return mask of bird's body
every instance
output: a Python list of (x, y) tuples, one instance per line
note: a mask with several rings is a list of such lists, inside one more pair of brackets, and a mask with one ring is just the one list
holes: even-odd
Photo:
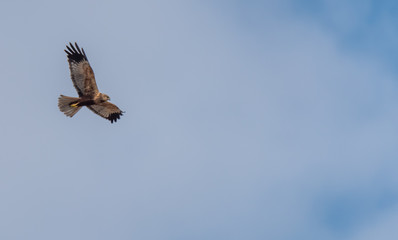
[(74, 47), (70, 42), (70, 44), (65, 51), (67, 54), (72, 82), (79, 96), (80, 97), (70, 97), (62, 95), (59, 98), (58, 105), (60, 110), (67, 116), (72, 117), (84, 106), (88, 107), (92, 111), (102, 117), (108, 119), (112, 123), (117, 121), (124, 114), (117, 106), (109, 102), (110, 97), (104, 93), (100, 93), (96, 84), (94, 73), (90, 65), (83, 49), (80, 49), (76, 42)]

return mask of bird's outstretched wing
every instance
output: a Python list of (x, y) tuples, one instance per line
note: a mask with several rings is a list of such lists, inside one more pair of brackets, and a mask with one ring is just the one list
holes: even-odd
[(111, 123), (115, 122), (123, 115), (123, 111), (122, 111), (115, 105), (109, 102), (106, 102), (102, 103), (86, 106), (95, 113), (102, 117), (111, 121)]
[(67, 53), (71, 77), (73, 84), (77, 91), (80, 97), (84, 96), (93, 97), (98, 93), (98, 88), (95, 79), (94, 73), (89, 63), (84, 50), (79, 48), (76, 42), (74, 47), (71, 42), (69, 47), (67, 44), (65, 52)]

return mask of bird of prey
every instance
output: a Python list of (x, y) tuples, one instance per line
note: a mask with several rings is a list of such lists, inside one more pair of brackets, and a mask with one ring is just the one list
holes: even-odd
[(79, 96), (78, 98), (61, 95), (58, 100), (58, 106), (61, 112), (62, 112), (67, 116), (72, 117), (84, 106), (88, 107), (92, 111), (102, 117), (109, 120), (112, 123), (117, 121), (124, 113), (117, 106), (109, 102), (110, 98), (108, 95), (99, 92), (93, 71), (89, 63), (83, 48), (80, 49), (76, 42), (74, 46), (71, 42), (66, 50), (72, 81), (75, 88)]

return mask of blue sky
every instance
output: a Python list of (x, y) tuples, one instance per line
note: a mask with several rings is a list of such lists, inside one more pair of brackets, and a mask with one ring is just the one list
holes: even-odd
[[(398, 117), (397, 46), (397, 3), (390, 1), (292, 1), (212, 1), (145, 1), (42, 1), (30, 2), (3, 1), (0, 5), (1, 42), (0, 49), (2, 108), (0, 143), (0, 239), (226, 239), (331, 239), (396, 239), (398, 214), (397, 167)], [(57, 109), (58, 94), (76, 96), (71, 82), (64, 47), (71, 40), (84, 48), (95, 73), (100, 90), (127, 113), (113, 125), (84, 108), (70, 120)]]

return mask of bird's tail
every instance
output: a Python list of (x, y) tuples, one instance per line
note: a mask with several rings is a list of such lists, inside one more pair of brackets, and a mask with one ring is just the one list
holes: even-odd
[(61, 112), (70, 117), (73, 117), (81, 108), (81, 106), (77, 106), (77, 105), (79, 102), (79, 98), (65, 96), (61, 94), (58, 100), (58, 106)]

